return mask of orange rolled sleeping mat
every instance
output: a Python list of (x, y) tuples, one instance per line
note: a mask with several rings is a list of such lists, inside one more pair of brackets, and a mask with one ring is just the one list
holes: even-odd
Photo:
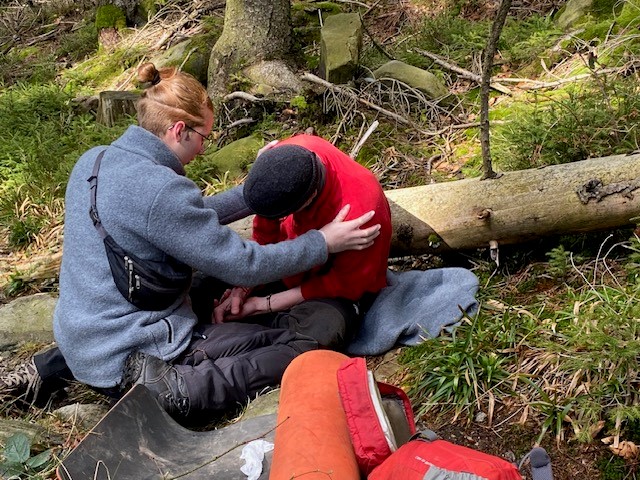
[(273, 457), (269, 480), (289, 480), (300, 476), (306, 480), (325, 480), (329, 478), (344, 480), (359, 480), (360, 476), (356, 459), (350, 437), (345, 414), (339, 396), (336, 371), (348, 357), (337, 352), (326, 350), (316, 350), (307, 352), (295, 358), (286, 370), (282, 379)]

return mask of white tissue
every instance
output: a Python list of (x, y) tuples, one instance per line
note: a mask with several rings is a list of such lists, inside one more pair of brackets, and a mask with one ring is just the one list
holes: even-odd
[(265, 454), (274, 449), (274, 444), (261, 439), (259, 440), (255, 440), (250, 442), (243, 447), (240, 459), (245, 460), (245, 464), (239, 469), (247, 476), (248, 480), (257, 480), (262, 472), (262, 465)]

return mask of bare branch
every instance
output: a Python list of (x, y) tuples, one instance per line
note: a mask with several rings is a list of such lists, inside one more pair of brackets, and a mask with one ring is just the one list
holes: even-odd
[(230, 101), (236, 99), (240, 99), (255, 103), (265, 101), (248, 93), (240, 91), (235, 91), (225, 96), (223, 99), (224, 102)]
[[(444, 60), (439, 56), (431, 52), (416, 48), (415, 51), (420, 54), (430, 59), (435, 63), (463, 77), (474, 81), (479, 84), (482, 82), (482, 77), (470, 71), (455, 65)], [(490, 83), (490, 87), (498, 91), (507, 95), (513, 95), (510, 89), (492, 80)]]
[(408, 126), (413, 126), (411, 122), (407, 119), (368, 101), (360, 98), (355, 94), (352, 93), (314, 75), (310, 73), (304, 73), (301, 78), (304, 80), (324, 86), (324, 87), (333, 91), (339, 92), (344, 95), (349, 96), (371, 109), (375, 110), (384, 115), (397, 121), (398, 122)]
[(357, 143), (352, 150), (349, 155), (352, 158), (356, 158), (359, 151), (368, 138), (378, 126), (379, 123), (376, 119), (367, 130), (362, 137)]
[(354, 4), (367, 9), (367, 12), (371, 7), (370, 6), (364, 3), (354, 0), (335, 0), (340, 3)]

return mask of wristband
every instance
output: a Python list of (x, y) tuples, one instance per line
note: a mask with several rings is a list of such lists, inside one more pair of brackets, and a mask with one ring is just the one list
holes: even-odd
[(271, 313), (272, 313), (271, 300), (272, 294), (270, 294), (266, 296), (268, 312)]

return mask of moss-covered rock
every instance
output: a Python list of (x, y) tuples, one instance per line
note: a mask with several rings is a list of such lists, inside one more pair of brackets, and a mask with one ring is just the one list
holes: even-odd
[(47, 293), (40, 293), (33, 295), (19, 298), (5, 305), (0, 308), (0, 347), (23, 341), (36, 341), (49, 342), (53, 341), (52, 323), (53, 311), (57, 302), (57, 297)]
[(321, 76), (330, 82), (339, 84), (351, 81), (356, 74), (362, 41), (362, 24), (359, 14), (340, 14), (331, 16), (327, 18), (321, 32), (321, 53), (320, 66)]
[(273, 61), (263, 61), (248, 67), (243, 70), (244, 75), (250, 80), (253, 85), (249, 92), (256, 94), (269, 95), (281, 92), (290, 93), (300, 93), (303, 89), (302, 83), (283, 61), (275, 60)]
[(134, 21), (136, 25), (141, 25), (146, 23), (147, 19), (152, 18), (157, 13), (158, 7), (155, 0), (139, 0), (135, 14)]
[(157, 66), (172, 66), (181, 67), (181, 70), (192, 75), (206, 86), (209, 58), (211, 49), (215, 43), (215, 38), (210, 38), (207, 36), (197, 36), (187, 40), (176, 44), (160, 55), (154, 58), (153, 61)]
[(622, 8), (621, 3), (614, 0), (569, 0), (565, 5), (558, 13), (555, 21), (558, 26), (563, 29), (571, 28), (583, 24), (591, 18), (595, 18), (597, 20), (601, 20), (607, 17), (612, 17), (614, 13), (619, 12)]
[(258, 150), (264, 145), (264, 141), (260, 135), (252, 135), (231, 143), (212, 154), (207, 156), (207, 162), (214, 164), (219, 172), (228, 172), (231, 179), (237, 178), (245, 172), (250, 164), (255, 160)]
[(406, 84), (422, 92), (427, 98), (432, 100), (443, 99), (449, 96), (449, 91), (441, 80), (440, 80), (432, 73), (397, 60), (393, 60), (383, 65), (372, 73), (376, 79), (389, 78), (397, 80)]

